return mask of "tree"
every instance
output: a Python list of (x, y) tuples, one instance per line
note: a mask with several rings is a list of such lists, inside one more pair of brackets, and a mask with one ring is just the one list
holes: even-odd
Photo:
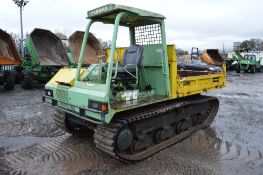
[(66, 34), (65, 34), (61, 32), (58, 32), (54, 34), (62, 40), (67, 40), (67, 38)]
[(257, 38), (253, 39), (250, 39), (250, 41), (254, 44), (254, 48), (255, 50), (259, 50), (260, 44), (262, 41), (261, 39)]
[(259, 50), (262, 51), (263, 51), (263, 41), (261, 41), (259, 46)]
[(20, 41), (20, 37), (19, 34), (11, 32), (10, 34), (16, 44), (19, 45)]
[(247, 49), (256, 50), (260, 50), (261, 45), (262, 41), (261, 39), (255, 38), (257, 39), (253, 38), (252, 39), (243, 41), (240, 46), (240, 49)]
[(103, 41), (103, 40), (99, 38), (100, 39), (98, 39), (102, 46), (103, 50), (107, 49), (105, 48), (110, 48), (111, 46), (111, 41), (110, 40), (106, 41)]
[(241, 49), (253, 49), (255, 47), (255, 43), (253, 41), (249, 40), (246, 40), (242, 42), (240, 46)]

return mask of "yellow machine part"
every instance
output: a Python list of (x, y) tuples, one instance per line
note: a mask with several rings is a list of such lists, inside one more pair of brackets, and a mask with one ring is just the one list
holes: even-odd
[(175, 45), (167, 45), (167, 47), (168, 61), (169, 67), (170, 71), (169, 69), (170, 84), (171, 94), (172, 98), (176, 98), (177, 96), (176, 97), (177, 91), (177, 67), (176, 52)]
[[(49, 82), (50, 83), (58, 84), (59, 83), (66, 84), (72, 86), (74, 85), (76, 73), (77, 69), (75, 68), (63, 68), (59, 70), (53, 77)], [(86, 69), (81, 69), (80, 74), (81, 75)]]
[(177, 62), (176, 57), (176, 50), (175, 45), (167, 45), (168, 62), (170, 63), (173, 62)]
[[(221, 67), (223, 72), (201, 72), (203, 73), (196, 72), (196, 74), (193, 73), (193, 71), (189, 71), (190, 74), (187, 76), (180, 76), (180, 71), (177, 70), (176, 52), (175, 49), (174, 45), (168, 45), (167, 48), (169, 64), (170, 81), (171, 95), (172, 98), (176, 98), (183, 97), (191, 95), (198, 94), (225, 87), (226, 77), (226, 66), (224, 63)], [(213, 59), (213, 57), (210, 58)]]
[[(117, 59), (118, 61), (121, 62), (122, 62), (122, 58), (124, 53), (127, 48), (128, 47), (118, 47), (120, 48), (116, 48), (116, 50), (114, 54), (114, 61), (115, 63)], [(110, 52), (111, 48), (106, 48), (106, 58), (108, 64), (109, 62)]]
[[(122, 58), (124, 53), (127, 48), (128, 47), (118, 47), (120, 48), (116, 48), (116, 50), (114, 54), (114, 61), (115, 63), (118, 58), (119, 62), (122, 62)], [(176, 61), (176, 57), (175, 54), (176, 56), (175, 46), (173, 45), (167, 45), (167, 50), (169, 62), (172, 61)], [(107, 62), (108, 64), (109, 62), (110, 52), (111, 48), (106, 48), (106, 56), (105, 54)]]
[(217, 73), (213, 74), (197, 76), (193, 76), (180, 78), (179, 76), (178, 82), (177, 93), (177, 97), (183, 97), (191, 95), (198, 94), (225, 87), (225, 83), (226, 79), (224, 73)]

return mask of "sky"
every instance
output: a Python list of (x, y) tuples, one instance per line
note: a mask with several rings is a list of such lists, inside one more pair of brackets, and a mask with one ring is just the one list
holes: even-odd
[[(54, 32), (60, 32), (64, 33), (68, 36), (77, 30), (84, 30), (87, 23), (86, 15), (88, 11), (103, 5), (110, 3), (125, 5), (139, 8), (158, 13), (166, 16), (165, 26), (166, 30), (167, 43), (174, 44), (179, 48), (189, 50), (193, 47), (199, 47), (200, 49), (211, 48), (215, 48), (222, 49), (224, 43), (225, 48), (231, 50), (234, 41), (240, 41), (247, 40), (251, 38), (259, 38), (263, 39), (263, 21), (262, 16), (263, 0), (170, 0), (114, 0), (110, 1), (104, 0), (30, 0), (23, 11), (24, 32), (30, 33), (35, 28), (41, 28), (48, 29)], [(12, 0), (1, 0), (0, 9), (0, 28), (10, 33), (20, 33), (19, 14), (19, 9)], [(111, 40), (112, 32), (112, 25), (94, 24), (90, 30), (99, 38), (106, 41)], [(128, 29), (121, 28), (118, 38), (117, 46), (128, 46)]]

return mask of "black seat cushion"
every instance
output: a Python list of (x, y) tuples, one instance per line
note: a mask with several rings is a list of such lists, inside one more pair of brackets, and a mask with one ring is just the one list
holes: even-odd
[[(128, 72), (127, 71), (131, 73), (136, 72), (136, 65), (128, 65), (125, 67), (123, 67), (123, 66), (119, 64), (117, 70), (118, 73)], [(114, 73), (116, 69), (114, 66), (112, 69), (113, 74)]]
[(132, 45), (128, 47), (125, 51), (122, 59), (122, 63), (124, 66), (127, 65), (137, 65), (137, 67), (141, 67), (140, 66), (142, 62), (143, 56), (143, 52), (144, 50), (142, 46), (138, 45)]

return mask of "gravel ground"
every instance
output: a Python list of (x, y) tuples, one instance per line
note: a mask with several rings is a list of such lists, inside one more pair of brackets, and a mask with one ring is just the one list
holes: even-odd
[(41, 95), (44, 90), (40, 87), (31, 90), (22, 90), (18, 84), (14, 91), (5, 91), (0, 86), (0, 174), (37, 174), (41, 175), (50, 174), (74, 174), (78, 175), (93, 174), (107, 174), (111, 175), (123, 174), (127, 175), (140, 174), (148, 175), (191, 174), (239, 174), (243, 175), (250, 174), (263, 174), (263, 161), (262, 157), (263, 151), (263, 73), (249, 74), (237, 74), (229, 71), (228, 76), (227, 87), (223, 89), (215, 91), (208, 94), (219, 97), (220, 103), (220, 108), (217, 116), (210, 128), (196, 132), (194, 135), (166, 149), (143, 161), (133, 164), (125, 164), (111, 158), (97, 150), (93, 145), (90, 131), (85, 131), (78, 135), (72, 135), (63, 131), (56, 127), (52, 118), (54, 110), (50, 107), (46, 106), (41, 103)]

